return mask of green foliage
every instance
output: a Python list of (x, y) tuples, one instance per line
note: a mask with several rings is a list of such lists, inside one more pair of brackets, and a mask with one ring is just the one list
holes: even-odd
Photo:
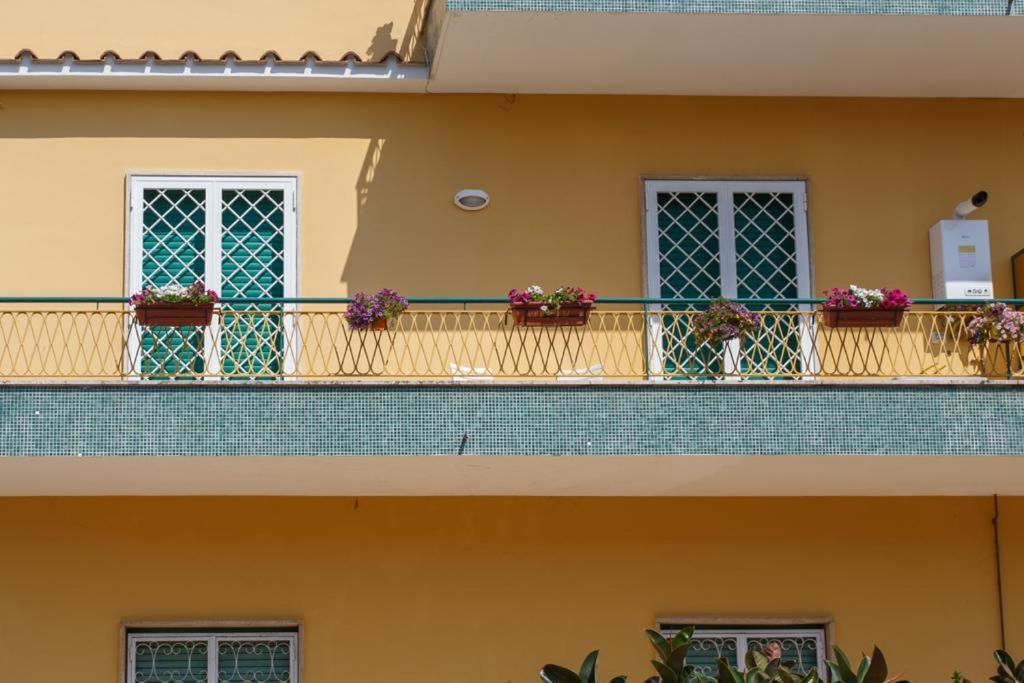
[(839, 647), (834, 648), (836, 660), (826, 662), (833, 683), (908, 683), (897, 677), (889, 677), (887, 666), (884, 656), (879, 648), (875, 647), (871, 656), (863, 655), (855, 672), (849, 660)]
[(995, 683), (1024, 683), (1024, 660), (1016, 664), (1012, 658), (1005, 650), (998, 650), (994, 653), (994, 657), (997, 663), (997, 673), (989, 679)]
[(645, 633), (656, 651), (658, 658), (650, 661), (658, 674), (647, 679), (646, 683), (685, 683), (693, 678), (694, 668), (686, 663), (686, 657), (690, 648), (695, 627), (687, 627), (682, 629), (669, 641), (657, 631), (648, 628)]
[(822, 683), (818, 673), (814, 669), (802, 675), (793, 671), (791, 662), (782, 662), (780, 650), (762, 652), (750, 650), (745, 657), (745, 670), (741, 671), (727, 662), (724, 658), (719, 658), (717, 676), (713, 678), (698, 672), (694, 680), (698, 683)]
[[(645, 683), (823, 683), (819, 672), (813, 669), (803, 675), (794, 671), (792, 662), (783, 661), (781, 648), (774, 643), (763, 651), (751, 650), (746, 653), (743, 671), (719, 657), (717, 673), (708, 676), (685, 662), (692, 643), (695, 628), (691, 626), (682, 629), (669, 640), (657, 631), (649, 629), (644, 631), (657, 655), (651, 662), (657, 674), (646, 679)], [(876, 646), (871, 657), (863, 656), (855, 671), (843, 651), (835, 647), (835, 660), (826, 662), (833, 683), (908, 683), (896, 677), (889, 677), (885, 657)], [(563, 667), (550, 664), (543, 667), (539, 673), (544, 683), (597, 683), (597, 670), (598, 651), (592, 651), (584, 660), (578, 673)], [(1018, 665), (1003, 651), (996, 653), (1000, 675), (992, 678), (995, 683), (1024, 683), (1024, 662)], [(956, 672), (952, 683), (970, 683)], [(625, 683), (626, 676), (616, 676), (610, 683)]]
[[(587, 655), (582, 663), (578, 673), (564, 667), (552, 664), (545, 665), (540, 671), (540, 677), (546, 683), (597, 683), (597, 666), (599, 651), (595, 650)], [(610, 683), (626, 683), (626, 677), (621, 675), (613, 678)]]

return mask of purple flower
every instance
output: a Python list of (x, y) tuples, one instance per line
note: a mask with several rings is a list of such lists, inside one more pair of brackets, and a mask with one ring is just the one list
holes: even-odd
[(988, 342), (999, 343), (1024, 343), (1024, 312), (1017, 311), (1003, 303), (991, 303), (977, 309), (976, 314), (966, 325), (966, 330), (969, 341), (974, 344), (980, 344)]
[(534, 285), (522, 291), (513, 289), (508, 292), (508, 299), (510, 304), (542, 303), (547, 306), (545, 310), (553, 314), (563, 305), (582, 304), (593, 304), (596, 300), (596, 295), (579, 287), (563, 286), (550, 293), (544, 293), (539, 286)]
[(761, 323), (761, 319), (759, 315), (750, 311), (743, 305), (723, 299), (718, 299), (710, 303), (706, 309), (694, 315), (692, 321), (693, 333), (698, 342), (716, 344), (755, 334)]
[(409, 306), (408, 300), (392, 290), (384, 288), (372, 295), (368, 295), (362, 292), (357, 292), (353, 297), (344, 314), (350, 328), (354, 330), (365, 330), (370, 328), (375, 321), (382, 319), (394, 319), (401, 315)]

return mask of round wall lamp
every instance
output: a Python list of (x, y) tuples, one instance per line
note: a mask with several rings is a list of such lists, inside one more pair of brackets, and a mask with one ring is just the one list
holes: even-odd
[(456, 193), (454, 197), (454, 202), (457, 207), (463, 210), (470, 211), (478, 211), (483, 209), (489, 205), (490, 201), (490, 197), (485, 191), (477, 189), (465, 189)]

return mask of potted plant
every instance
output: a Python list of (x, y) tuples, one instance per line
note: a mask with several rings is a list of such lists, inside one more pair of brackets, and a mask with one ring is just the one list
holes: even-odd
[(596, 298), (595, 295), (577, 287), (562, 286), (552, 293), (546, 295), (540, 286), (534, 285), (522, 291), (513, 289), (508, 293), (509, 309), (517, 326), (531, 327), (568, 326), (586, 326)]
[(695, 314), (692, 320), (692, 333), (699, 343), (718, 344), (756, 334), (761, 324), (761, 319), (759, 315), (750, 311), (743, 305), (723, 299), (718, 299), (711, 302), (706, 309)]
[(396, 319), (408, 308), (408, 301), (396, 292), (385, 288), (371, 295), (359, 292), (354, 295), (344, 314), (350, 330), (370, 330), (379, 331), (386, 330), (388, 326), (388, 321)]
[(973, 344), (994, 343), (1024, 343), (1024, 312), (1017, 311), (1006, 304), (997, 302), (987, 304), (977, 309), (976, 315), (969, 320), (966, 326), (967, 339)]
[(898, 289), (866, 289), (851, 284), (847, 289), (834, 288), (825, 292), (826, 298), (822, 308), (824, 324), (829, 327), (898, 327), (902, 322), (906, 310), (911, 306), (912, 302), (905, 292)]
[(207, 326), (212, 322), (213, 307), (219, 300), (217, 293), (208, 289), (199, 281), (187, 287), (175, 284), (152, 288), (147, 287), (130, 297), (129, 302), (134, 308), (137, 321), (142, 325), (149, 326), (182, 327)]

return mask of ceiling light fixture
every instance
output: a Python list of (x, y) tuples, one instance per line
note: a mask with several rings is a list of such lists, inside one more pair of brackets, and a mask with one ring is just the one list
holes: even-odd
[(483, 209), (489, 205), (490, 201), (490, 197), (485, 191), (477, 189), (465, 189), (456, 193), (454, 200), (455, 205), (461, 209), (468, 211), (478, 211)]

